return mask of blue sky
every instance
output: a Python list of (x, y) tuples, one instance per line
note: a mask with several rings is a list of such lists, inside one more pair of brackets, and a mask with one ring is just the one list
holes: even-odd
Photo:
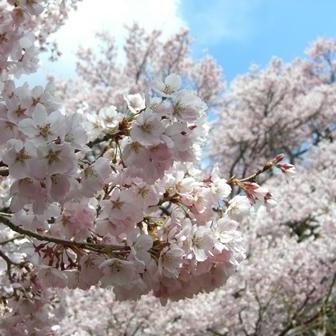
[(304, 51), (315, 38), (324, 36), (336, 38), (336, 0), (207, 0), (181, 0), (181, 16), (188, 26), (194, 41), (192, 53), (196, 58), (207, 52), (216, 58), (223, 68), (226, 79), (231, 80), (238, 74), (246, 72), (253, 63), (263, 66), (269, 61), (272, 56), (278, 56), (287, 61), (304, 55)]

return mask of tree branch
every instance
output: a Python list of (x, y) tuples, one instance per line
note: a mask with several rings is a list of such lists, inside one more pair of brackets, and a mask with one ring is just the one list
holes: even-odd
[(131, 249), (127, 246), (123, 246), (106, 244), (96, 244), (92, 243), (84, 242), (71, 241), (50, 236), (47, 236), (30, 231), (16, 225), (15, 225), (6, 217), (4, 215), (8, 216), (8, 214), (0, 214), (0, 222), (14, 231), (29, 237), (34, 238), (40, 241), (45, 241), (71, 248), (71, 247), (75, 247), (90, 250), (96, 252), (106, 253), (111, 252), (127, 252)]

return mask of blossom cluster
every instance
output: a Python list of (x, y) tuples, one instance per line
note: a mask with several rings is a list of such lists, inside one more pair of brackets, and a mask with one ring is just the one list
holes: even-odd
[[(179, 90), (180, 80), (177, 75), (169, 75), (164, 82), (153, 83), (158, 94), (149, 102), (149, 106), (138, 111), (135, 106), (129, 108), (134, 110), (128, 116), (119, 116), (115, 109), (105, 110), (92, 124), (88, 121), (87, 126), (96, 130), (99, 117), (104, 125), (105, 137), (109, 138), (107, 151), (94, 155), (86, 144), (87, 140), (94, 132), (86, 132), (82, 126), (81, 116), (77, 114), (67, 115), (59, 111), (51, 99), (52, 95), (48, 87), (44, 90), (38, 87), (30, 91), (27, 86), (15, 88), (13, 82), (6, 82), (5, 89), (6, 118), (3, 122), (12, 125), (8, 132), (3, 134), (5, 149), (2, 159), (12, 180), (9, 192), (10, 208), (13, 213), (11, 221), (16, 226), (48, 236), (61, 238), (69, 242), (61, 246), (56, 241), (34, 242), (34, 253), (39, 253), (39, 276), (45, 284), (86, 288), (100, 281), (105, 285), (113, 285), (115, 292), (122, 296), (136, 297), (152, 289), (161, 297), (183, 297), (224, 281), (233, 266), (244, 257), (235, 223), (230, 220), (229, 213), (237, 213), (237, 205), (232, 202), (222, 218), (212, 209), (230, 195), (231, 187), (215, 173), (206, 178), (194, 168), (175, 163), (193, 161), (193, 139), (198, 128), (196, 122), (205, 109), (204, 103), (190, 91)], [(79, 252), (71, 245), (71, 241), (88, 241), (83, 246), (87, 253)], [(183, 286), (190, 281), (194, 286)]]

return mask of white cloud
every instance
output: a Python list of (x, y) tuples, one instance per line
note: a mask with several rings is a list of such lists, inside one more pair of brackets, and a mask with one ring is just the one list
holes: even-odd
[(182, 27), (187, 26), (180, 15), (180, 0), (85, 0), (78, 4), (78, 10), (71, 13), (65, 25), (52, 37), (56, 40), (63, 55), (57, 63), (48, 63), (45, 58), (42, 58), (42, 67), (40, 73), (34, 76), (36, 81), (40, 82), (45, 75), (50, 73), (63, 78), (67, 78), (74, 74), (76, 58), (75, 54), (80, 44), (85, 47), (95, 47), (95, 33), (104, 30), (110, 31), (115, 37), (119, 46), (125, 38), (125, 25), (132, 25), (135, 21), (148, 31), (155, 29), (160, 29), (166, 37), (175, 33)]
[(197, 42), (205, 46), (213, 45), (219, 43), (224, 40), (229, 40), (240, 41), (247, 40), (253, 33), (255, 26), (254, 22), (255, 18), (253, 12), (262, 0), (213, 0), (212, 1), (204, 2), (190, 3), (195, 6), (187, 17), (189, 23), (196, 41)]

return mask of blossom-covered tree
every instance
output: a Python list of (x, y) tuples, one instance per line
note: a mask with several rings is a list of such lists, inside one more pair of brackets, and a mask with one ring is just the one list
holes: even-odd
[(146, 91), (152, 81), (158, 78), (162, 79), (171, 73), (179, 73), (183, 79), (184, 84), (193, 89), (202, 100), (211, 108), (217, 107), (221, 103), (224, 86), (221, 69), (211, 57), (207, 56), (197, 62), (189, 57), (190, 41), (188, 31), (182, 30), (167, 40), (163, 40), (160, 31), (147, 32), (137, 24), (127, 27), (127, 37), (121, 51), (110, 32), (102, 32), (97, 34), (99, 48), (80, 48), (78, 52), (77, 73), (80, 78), (64, 82), (56, 81), (57, 86), (66, 108), (81, 110), (90, 114), (99, 114), (100, 110), (107, 106), (116, 105), (120, 109), (127, 110), (127, 102), (123, 97), (131, 95), (128, 99), (129, 104), (135, 103), (140, 99), (139, 93)]
[(219, 118), (214, 123), (211, 136), (210, 155), (215, 161), (222, 161), (226, 163), (222, 169), (224, 174), (243, 176), (260, 165), (267, 158), (282, 152), (286, 153), (292, 163), (297, 162), (311, 145), (315, 145), (322, 139), (329, 136), (335, 119), (335, 90), (329, 79), (333, 77), (334, 68), (328, 66), (327, 58), (332, 56), (333, 50), (323, 50), (326, 46), (326, 42), (318, 41), (309, 52), (311, 58), (307, 60), (301, 59), (294, 60), (291, 64), (286, 64), (280, 59), (274, 58), (265, 69), (259, 69), (255, 67), (246, 75), (238, 76), (231, 85), (230, 90), (225, 96), (222, 110), (219, 110)]
[[(298, 173), (294, 179), (289, 177), (295, 170), (291, 164), (279, 162), (278, 166), (284, 175), (274, 174), (258, 188), (254, 180), (239, 182), (252, 200), (265, 189), (274, 189), (279, 206), (266, 210), (261, 206), (252, 217), (243, 219), (240, 226), (247, 248), (247, 258), (240, 266), (239, 270), (227, 281), (226, 285), (207, 294), (200, 294), (192, 299), (169, 303), (163, 308), (153, 296), (146, 296), (137, 302), (116, 302), (110, 292), (93, 290), (89, 295), (78, 291), (67, 295), (67, 315), (60, 327), (60, 334), (71, 335), (81, 332), (86, 335), (273, 335), (334, 335), (336, 311), (335, 285), (336, 279), (335, 211), (336, 191), (334, 182), (336, 178), (335, 115), (334, 95), (335, 40), (319, 39), (308, 51), (309, 59), (297, 59), (291, 64), (285, 64), (280, 60), (274, 60), (267, 68), (242, 77), (245, 81), (238, 78), (224, 97), (224, 109), (218, 113), (218, 120), (213, 123), (211, 150), (217, 166), (231, 177), (229, 169), (233, 168), (232, 173), (247, 175), (259, 166), (257, 154), (249, 147), (241, 155), (239, 142), (235, 145), (234, 134), (246, 136), (247, 145), (258, 147), (260, 158), (278, 154), (280, 150), (285, 151), (291, 161), (296, 163)], [(238, 195), (231, 203), (231, 217), (251, 210), (248, 203)], [(99, 317), (87, 308), (93, 305), (97, 308)], [(235, 203), (241, 211), (235, 214)], [(260, 112), (270, 108), (266, 115)], [(242, 113), (238, 106), (245, 108)]]
[[(217, 168), (205, 173), (199, 169), (200, 149), (206, 138), (206, 102), (215, 107), (223, 84), (218, 80), (219, 70), (209, 58), (196, 65), (185, 58), (187, 36), (184, 31), (158, 48), (153, 48), (153, 42), (158, 43), (156, 31), (147, 39), (136, 25), (132, 28), (125, 47), (127, 61), (122, 71), (116, 76), (113, 59), (93, 60), (88, 52), (82, 51), (82, 62), (93, 62), (91, 67), (79, 66), (80, 75), (88, 81), (82, 85), (82, 106), (71, 100), (71, 88), (65, 89), (64, 95), (50, 82), (45, 86), (30, 87), (28, 83), (21, 84), (15, 79), (38, 70), (38, 53), (49, 48), (53, 59), (58, 53), (48, 37), (64, 22), (68, 10), (76, 5), (76, 1), (47, 1), (9, 0), (0, 2), (0, 107), (1, 185), (0, 289), (1, 315), (0, 330), (2, 335), (45, 335), (53, 333), (63, 311), (54, 288), (82, 289), (87, 290), (92, 286), (113, 288), (114, 295), (118, 300), (137, 299), (150, 291), (163, 302), (190, 297), (202, 291), (212, 291), (222, 285), (246, 256), (237, 224), (256, 206), (263, 204), (267, 206), (273, 203), (270, 192), (252, 181), (259, 175), (276, 167), (282, 169), (283, 154), (264, 161), (263, 168), (249, 177), (224, 179)], [(112, 76), (100, 78), (100, 66), (110, 67)], [(113, 56), (113, 43), (103, 34), (108, 50), (103, 54)], [(232, 196), (232, 186), (238, 186), (245, 195)], [(121, 90), (108, 101), (111, 91), (119, 82)], [(158, 52), (166, 56), (158, 62), (149, 63)], [(145, 83), (147, 71), (153, 74), (150, 84)], [(102, 92), (90, 92), (90, 85), (99, 88)], [(96, 100), (99, 96), (105, 98), (101, 105)]]

